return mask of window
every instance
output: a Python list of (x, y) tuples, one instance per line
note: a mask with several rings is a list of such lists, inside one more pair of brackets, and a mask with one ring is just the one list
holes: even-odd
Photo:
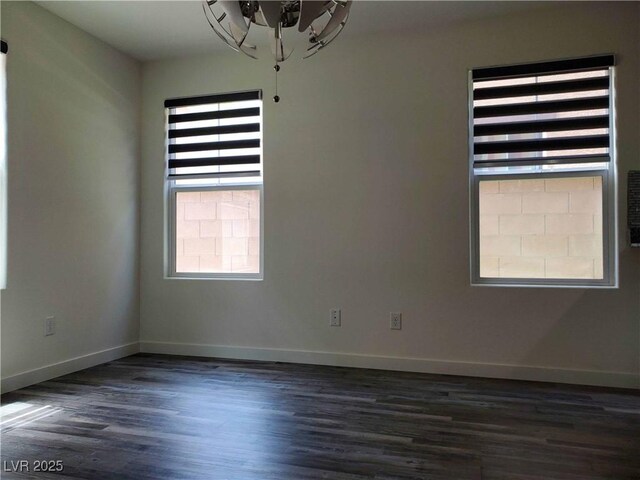
[(7, 116), (6, 89), (6, 61), (8, 46), (6, 42), (0, 40), (0, 289), (6, 288), (7, 248), (7, 133), (6, 120)]
[(616, 225), (616, 183), (614, 139), (614, 56), (608, 55), (541, 63), (473, 69), (470, 73), (470, 151), (471, 231), (472, 284), (507, 285), (590, 286), (615, 286), (617, 282)]
[(165, 100), (167, 119), (167, 187), (169, 202), (168, 276), (198, 278), (235, 278), (262, 279), (262, 191), (262, 97), (261, 90), (235, 93)]

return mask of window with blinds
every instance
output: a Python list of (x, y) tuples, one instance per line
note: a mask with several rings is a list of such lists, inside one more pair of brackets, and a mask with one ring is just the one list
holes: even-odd
[(612, 55), (502, 67), (481, 68), (472, 70), (473, 106), (473, 167), (566, 163), (584, 163), (609, 161), (611, 149), (610, 125), (611, 121), (610, 68), (615, 63)]
[(172, 99), (164, 101), (167, 112), (167, 132), (168, 178), (179, 184), (190, 184), (205, 183), (212, 184), (247, 183), (260, 183), (262, 176), (262, 122), (261, 118), (262, 94), (259, 90), (233, 93)]
[(263, 218), (262, 95), (260, 90), (246, 91), (166, 100), (167, 196), (168, 257), (165, 266), (168, 277), (259, 280), (263, 278)]
[(469, 107), (471, 215), (471, 280), (473, 284), (610, 287), (617, 285), (617, 251), (614, 108), (614, 55), (600, 55), (574, 59), (472, 69), (469, 74), (470, 90)]
[(4, 41), (0, 41), (0, 146), (0, 290), (6, 288), (7, 247), (7, 122), (7, 113), (6, 90), (7, 85), (6, 64), (6, 58), (8, 50), (8, 44)]

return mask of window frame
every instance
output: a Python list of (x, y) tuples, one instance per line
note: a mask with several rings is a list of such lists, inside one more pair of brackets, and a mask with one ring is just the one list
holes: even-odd
[[(476, 173), (474, 166), (474, 120), (473, 69), (468, 69), (468, 121), (469, 223), (470, 227), (469, 244), (470, 266), (470, 282), (472, 286), (551, 288), (618, 288), (619, 281), (618, 254), (618, 197), (615, 118), (616, 114), (615, 103), (616, 90), (615, 85), (615, 67), (608, 67), (610, 79), (609, 104), (609, 130), (610, 140), (607, 168), (597, 168), (571, 169), (546, 172), (510, 172)], [(573, 278), (563, 279), (503, 278), (480, 277), (479, 183), (484, 180), (527, 179), (574, 177), (586, 177), (588, 176), (601, 176), (603, 203), (602, 213), (603, 235), (603, 279), (577, 279)], [(575, 163), (574, 157), (568, 156), (566, 164)], [(539, 160), (535, 165), (550, 164)], [(555, 160), (554, 164), (564, 165)]]
[(8, 56), (8, 43), (4, 40), (0, 38), (0, 70), (1, 68), (0, 77), (0, 290), (5, 290), (7, 287), (7, 267), (8, 245), (8, 132), (8, 100), (7, 96), (8, 86), (8, 72), (7, 68)]

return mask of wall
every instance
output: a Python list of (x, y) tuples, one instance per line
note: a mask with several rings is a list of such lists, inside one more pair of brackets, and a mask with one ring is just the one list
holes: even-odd
[[(2, 367), (3, 389), (9, 389), (136, 351), (139, 330), (138, 223), (140, 68), (138, 63), (31, 2), (2, 2), (1, 35), (9, 42), (8, 71), (8, 149), (9, 189), (8, 287), (2, 294)], [(57, 334), (45, 338), (43, 323), (46, 316), (56, 316)]]
[[(328, 50), (306, 61), (290, 60), (283, 64), (279, 80), (281, 103), (273, 104), (273, 71), (269, 60), (255, 62), (230, 52), (144, 64), (143, 74), (141, 347), (148, 351), (257, 358), (631, 386), (639, 386), (640, 257), (626, 245), (626, 172), (639, 166), (639, 98), (638, 3), (557, 4), (541, 10), (383, 38), (338, 39)], [(564, 289), (471, 287), (469, 280), (467, 68), (596, 54), (609, 52), (618, 54), (617, 95), (620, 228), (620, 289)], [(214, 281), (165, 279), (163, 265), (165, 252), (164, 145), (164, 98), (264, 88), (265, 230), (265, 281)], [(403, 311), (402, 331), (389, 331), (389, 311)], [(328, 315), (330, 307), (342, 308), (342, 328), (330, 328)]]

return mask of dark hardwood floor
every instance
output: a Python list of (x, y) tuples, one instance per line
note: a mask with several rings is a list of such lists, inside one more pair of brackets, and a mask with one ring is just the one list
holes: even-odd
[[(444, 479), (453, 480), (480, 479), (536, 480), (543, 479), (640, 479), (640, 393), (636, 391), (512, 381), (261, 362), (176, 357), (139, 354), (3, 395), (2, 400), (4, 415), (1, 440), (2, 478), (163, 479), (262, 480), (353, 479)], [(35, 460), (62, 460), (65, 469), (61, 474), (33, 473)], [(30, 472), (6, 472), (20, 460), (28, 460)]]

